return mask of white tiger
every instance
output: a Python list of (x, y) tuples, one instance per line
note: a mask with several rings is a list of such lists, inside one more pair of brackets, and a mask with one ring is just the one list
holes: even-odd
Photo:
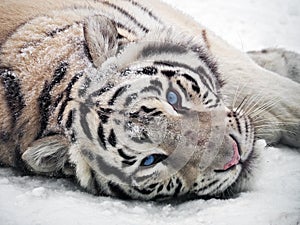
[(244, 53), (238, 51), (211, 32), (180, 12), (159, 1), (110, 0), (106, 1), (99, 0), (93, 1), (66, 0), (62, 2), (51, 0), (34, 2), (12, 0), (3, 2), (0, 8), (0, 82), (0, 164), (18, 168), (25, 173), (33, 173), (55, 176), (71, 176), (76, 178), (81, 186), (93, 194), (114, 196), (127, 199), (160, 200), (173, 198), (186, 199), (202, 197), (226, 197), (246, 189), (256, 163), (260, 143), (257, 139), (264, 138), (269, 143), (279, 143), (300, 147), (300, 114), (299, 61), (292, 61), (298, 54), (275, 50), (275, 58), (280, 61), (283, 56), (290, 59), (279, 68), (268, 62), (271, 50), (249, 55), (270, 70), (280, 71), (290, 79), (264, 69), (256, 64)]

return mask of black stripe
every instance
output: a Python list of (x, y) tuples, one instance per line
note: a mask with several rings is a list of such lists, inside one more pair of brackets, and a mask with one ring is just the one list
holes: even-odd
[(156, 65), (162, 66), (175, 67), (170, 63), (169, 63), (166, 61), (154, 61), (153, 64)]
[(138, 95), (137, 93), (134, 93), (130, 95), (126, 98), (124, 105), (124, 107), (125, 107), (129, 106), (132, 102), (133, 100), (137, 99)]
[(98, 97), (104, 93), (108, 91), (114, 87), (114, 84), (110, 83), (107, 84), (103, 87), (100, 89), (96, 91), (91, 94), (92, 97)]
[(211, 85), (214, 86), (212, 85), (216, 82), (213, 81), (211, 76), (207, 74), (203, 67), (200, 66), (196, 69), (198, 74), (204, 75), (204, 77), (206, 77)]
[(153, 13), (148, 9), (135, 1), (131, 0), (128, 1), (133, 4), (135, 6), (136, 6), (149, 15), (149, 17), (153, 18), (155, 20), (161, 24), (163, 24), (159, 18), (157, 16), (153, 15)]
[(141, 110), (142, 110), (147, 113), (150, 113), (156, 110), (156, 108), (149, 108), (145, 106), (141, 106)]
[(207, 108), (215, 108), (219, 106), (219, 104), (217, 103), (213, 105), (211, 105)]
[(214, 184), (218, 183), (218, 180), (214, 180), (216, 181), (212, 181), (212, 182), (197, 190), (197, 192), (201, 192), (206, 190), (213, 186)]
[(127, 68), (125, 69), (121, 72), (120, 71), (120, 75), (121, 77), (130, 75), (135, 71), (130, 70), (132, 69)]
[[(42, 90), (40, 95), (38, 99), (39, 105), (39, 111), (41, 116), (40, 121), (40, 130), (36, 138), (37, 139), (41, 138), (44, 132), (47, 127), (49, 118), (50, 108), (50, 107), (52, 103), (51, 92), (54, 87), (54, 86), (58, 85), (65, 76), (66, 72), (67, 72), (68, 64), (67, 62), (63, 62), (55, 69), (54, 74), (51, 83), (48, 83), (48, 81), (45, 81), (43, 90)], [(57, 98), (55, 102), (54, 104), (58, 103), (57, 102)]]
[(172, 190), (170, 189), (174, 187), (173, 182), (173, 181), (171, 178), (168, 183), (166, 189), (167, 187), (167, 191), (168, 191)]
[(98, 141), (101, 147), (106, 150), (107, 149), (106, 146), (106, 142), (105, 138), (104, 131), (103, 127), (101, 123), (99, 123), (98, 130), (97, 129), (98, 137), (99, 137)]
[[(80, 73), (78, 73), (73, 77), (72, 78), (70, 82), (68, 83), (67, 87), (64, 91), (64, 92), (66, 96), (65, 100), (62, 103), (58, 113), (57, 120), (59, 124), (61, 123), (63, 116), (64, 111), (69, 101), (73, 100), (74, 99), (70, 98), (71, 91), (73, 87), (80, 78), (81, 76), (82, 78), (83, 74), (81, 71)], [(59, 101), (61, 101), (60, 99)]]
[(236, 113), (234, 113), (234, 119), (235, 117), (237, 127), (240, 134), (242, 134), (241, 125), (239, 119), (237, 117)]
[(154, 113), (150, 115), (153, 117), (163, 114), (162, 113), (161, 111), (156, 111), (158, 112), (154, 112)]
[(118, 149), (118, 152), (121, 157), (127, 160), (130, 160), (136, 158), (136, 156), (128, 156), (127, 153), (126, 155), (122, 149)]
[(219, 187), (222, 187), (226, 182), (227, 184), (228, 179), (227, 179), (222, 182), (220, 183), (222, 184), (220, 184), (215, 188), (214, 189), (212, 192), (215, 192), (221, 188)]
[(246, 139), (248, 139), (249, 133), (249, 121), (247, 120), (245, 120), (245, 129)]
[(88, 45), (86, 41), (84, 41), (82, 42), (83, 50), (84, 54), (89, 61), (94, 65), (93, 63), (93, 59), (90, 53), (90, 51), (88, 47)]
[(163, 184), (159, 186), (157, 190), (157, 193), (161, 192), (163, 189), (164, 185)]
[(113, 175), (120, 179), (121, 181), (127, 183), (128, 185), (130, 181), (131, 184), (131, 179), (128, 177), (126, 177), (126, 174), (120, 169), (111, 165), (104, 160), (100, 155), (96, 155), (96, 158), (97, 166), (100, 172), (104, 175)]
[(108, 122), (109, 116), (105, 114), (100, 111), (97, 111), (98, 116), (102, 123), (105, 124)]
[(150, 32), (149, 31), (149, 29), (147, 28), (139, 22), (138, 21), (138, 20), (131, 15), (125, 10), (118, 6), (112, 3), (105, 1), (106, 2), (101, 2), (101, 3), (110, 7), (118, 11), (126, 17), (128, 18), (134, 23), (141, 29), (146, 33)]
[(104, 196), (106, 196), (105, 192), (104, 194), (103, 192), (103, 188), (102, 188), (100, 183), (97, 180), (96, 176), (96, 172), (93, 170), (91, 170), (91, 178), (89, 182), (88, 187), (90, 187), (90, 188), (92, 192), (92, 194)]
[(80, 72), (76, 74), (75, 75), (68, 84), (67, 88), (65, 89), (66, 95), (68, 98), (70, 95), (71, 91), (73, 87), (77, 82), (83, 75), (83, 72)]
[(187, 74), (183, 74), (180, 76), (182, 76), (186, 79), (191, 82), (197, 87), (198, 87), (198, 84), (196, 80), (189, 75)]
[(82, 128), (84, 133), (88, 139), (93, 140), (93, 137), (90, 130), (89, 125), (87, 121), (87, 115), (90, 111), (88, 107), (84, 104), (80, 104), (79, 112), (80, 118), (80, 124)]
[(51, 89), (56, 85), (60, 83), (63, 78), (64, 78), (68, 68), (68, 63), (66, 62), (61, 62), (59, 66), (55, 69), (53, 79), (50, 85), (51, 87)]
[(155, 86), (161, 89), (162, 91), (163, 89), (163, 87), (162, 82), (161, 82), (157, 79), (155, 80), (151, 80), (150, 83)]
[(121, 70), (120, 76), (127, 76), (133, 74), (140, 74), (152, 76), (157, 74), (158, 72), (157, 68), (156, 68), (152, 66), (149, 66), (141, 68), (134, 70), (133, 70), (129, 68), (127, 68), (122, 71)]
[(38, 98), (40, 116), (40, 129), (38, 134), (36, 138), (37, 139), (41, 138), (48, 124), (49, 114), (51, 103), (51, 96), (50, 92), (52, 88), (48, 82), (49, 81), (45, 81), (43, 89), (41, 92), (39, 97)]
[(129, 86), (130, 85), (126, 85), (126, 86), (121, 87), (116, 90), (112, 97), (108, 102), (108, 105), (113, 105), (116, 99), (122, 95), (127, 89)]
[(153, 189), (147, 190), (149, 189), (139, 189), (136, 187), (134, 187), (135, 190), (140, 193), (144, 195), (148, 195), (151, 194), (154, 190)]
[(67, 25), (63, 27), (54, 29), (54, 30), (47, 32), (46, 33), (47, 36), (55, 37), (58, 33), (65, 31), (71, 27), (73, 25), (68, 24), (70, 25)]
[(208, 108), (214, 108), (218, 106), (219, 106), (220, 100), (218, 97), (217, 100), (216, 98), (214, 104), (209, 106)]
[(19, 116), (21, 115), (22, 111), (26, 105), (24, 99), (23, 95), (21, 91), (21, 87), (19, 83), (19, 81), (15, 74), (10, 70), (6, 68), (0, 68), (0, 77), (2, 81), (2, 84), (4, 88), (5, 96), (7, 102), (7, 106), (9, 107), (11, 113), (12, 119), (12, 126), (14, 126)]
[(127, 200), (132, 199), (131, 196), (128, 195), (119, 185), (115, 184), (110, 181), (109, 183), (108, 181), (108, 186), (110, 190), (113, 194), (114, 195), (119, 198), (122, 199)]
[(32, 173), (31, 171), (26, 168), (28, 168), (25, 164), (24, 160), (22, 160), (22, 156), (23, 152), (21, 150), (20, 145), (17, 145), (13, 151), (13, 162), (14, 168), (24, 176), (25, 175), (32, 175)]
[(117, 143), (116, 137), (115, 133), (113, 129), (111, 129), (108, 139), (108, 141), (111, 145), (111, 146), (115, 147)]
[(219, 75), (216, 61), (210, 56), (207, 53), (206, 49), (204, 47), (197, 45), (196, 45), (191, 48), (192, 50), (193, 51), (198, 54), (199, 58), (200, 59), (207, 65), (211, 72), (215, 75), (218, 80), (222, 82), (223, 81), (219, 80)]
[(113, 110), (109, 108), (104, 108), (100, 107), (100, 110), (104, 113), (109, 114), (113, 113)]
[(60, 109), (58, 113), (57, 120), (57, 121), (60, 125), (63, 118), (63, 114), (66, 107), (69, 101), (73, 100), (69, 98), (67, 98), (61, 105)]
[(197, 93), (199, 94), (200, 93), (200, 89), (199, 86), (193, 85), (192, 84), (192, 89)]
[(175, 71), (167, 70), (161, 70), (161, 73), (169, 78), (170, 78), (174, 76), (175, 76), (176, 72)]
[(131, 166), (137, 162), (137, 160), (130, 161), (124, 160), (123, 159), (122, 163), (127, 165)]
[(154, 183), (150, 185), (149, 186), (150, 189), (154, 189), (158, 184), (159, 183)]
[(139, 118), (139, 111), (137, 112), (130, 112), (129, 115), (130, 118)]
[(214, 100), (210, 99), (208, 100), (204, 103), (206, 105), (212, 102)]
[(68, 116), (68, 120), (67, 118), (66, 124), (65, 126), (67, 127), (65, 128), (69, 130), (71, 127), (73, 123), (74, 113), (75, 115), (75, 110), (70, 110)]
[(163, 43), (161, 44), (150, 44), (142, 49), (140, 53), (139, 52), (140, 57), (146, 58), (147, 57), (159, 54), (165, 54), (163, 53), (172, 54), (185, 54), (187, 53), (187, 49), (177, 45), (169, 43)]
[(141, 68), (134, 70), (129, 69), (131, 68), (127, 68), (122, 71), (121, 70), (120, 76), (127, 76), (133, 74), (142, 74), (152, 76), (157, 74), (158, 72), (157, 68), (156, 68), (152, 66), (149, 66)]
[(78, 93), (79, 97), (83, 97), (86, 93), (86, 91), (90, 86), (91, 82), (92, 82), (90, 78), (86, 77), (84, 81), (84, 83), (78, 91)]
[(129, 33), (134, 34), (132, 35), (137, 36), (136, 32), (132, 30), (124, 25), (118, 22), (116, 22), (116, 27), (119, 28), (120, 28), (127, 31)]
[(82, 149), (81, 152), (84, 156), (88, 158), (89, 161), (94, 161), (95, 160), (95, 156), (92, 151), (91, 151), (87, 149)]
[(177, 178), (176, 183), (177, 183), (177, 187), (176, 188), (173, 196), (175, 197), (178, 196), (179, 192), (180, 193), (182, 186), (183, 186), (181, 181)]
[(188, 95), (188, 93), (184, 86), (183, 86), (179, 80), (176, 81), (177, 85), (178, 85), (185, 96), (187, 100), (189, 98)]
[(161, 96), (161, 91), (157, 88), (154, 86), (147, 86), (149, 87), (144, 87), (140, 92), (140, 93), (151, 92), (157, 92), (159, 96), (160, 94)]
[(131, 140), (137, 143), (142, 144), (146, 142), (147, 143), (153, 143), (149, 138), (147, 135), (144, 135), (140, 137), (131, 137)]
[(155, 67), (147, 66), (149, 67), (145, 67), (138, 71), (140, 73), (152, 76), (152, 75), (156, 75), (158, 71)]
[(76, 134), (76, 133), (73, 129), (70, 135), (71, 141), (73, 143), (75, 143), (77, 141)]

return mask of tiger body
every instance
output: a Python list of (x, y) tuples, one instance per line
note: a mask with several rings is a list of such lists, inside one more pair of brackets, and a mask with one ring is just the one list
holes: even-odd
[[(264, 138), (270, 143), (280, 142), (299, 147), (299, 105), (300, 87), (298, 83), (263, 69), (255, 64), (249, 57), (229, 46), (208, 30), (181, 13), (158, 1), (144, 1), (118, 0), (85, 2), (73, 0), (60, 3), (56, 1), (36, 1), (33, 7), (29, 1), (5, 1), (0, 10), (1, 43), (0, 62), (0, 163), (39, 174), (75, 176), (81, 186), (93, 193), (135, 199), (162, 199), (181, 196), (213, 196), (246, 188), (251, 168), (245, 165), (254, 161), (259, 143), (257, 138)], [(256, 113), (261, 111), (267, 102), (267, 108), (256, 124), (247, 114), (250, 109)], [(271, 131), (272, 125), (258, 136), (258, 131), (266, 118), (276, 128)], [(269, 107), (273, 99), (279, 100), (278, 107)], [(239, 106), (247, 103), (251, 105), (243, 112)], [(263, 96), (256, 97), (257, 90), (262, 90)], [(256, 96), (244, 102), (247, 95)], [(285, 129), (276, 129), (286, 122)], [(238, 98), (235, 94), (242, 85)], [(242, 167), (236, 161), (244, 162)], [(171, 105), (174, 98), (178, 101)], [(218, 148), (213, 146), (218, 142)]]

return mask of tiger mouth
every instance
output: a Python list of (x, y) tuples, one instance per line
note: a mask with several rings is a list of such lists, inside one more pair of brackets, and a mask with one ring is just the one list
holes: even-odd
[(230, 136), (233, 142), (232, 146), (233, 148), (234, 153), (232, 158), (229, 162), (225, 164), (223, 170), (224, 168), (224, 172), (225, 171), (229, 169), (234, 166), (235, 166), (240, 163), (241, 159), (240, 145), (239, 143), (234, 136), (234, 135), (229, 134), (231, 135), (228, 136)]
[(241, 159), (241, 155), (242, 155), (241, 151), (241, 147), (239, 142), (236, 137), (232, 134), (229, 134), (233, 143), (232, 145), (233, 151), (234, 152), (232, 157), (231, 160), (224, 165), (223, 169), (214, 170), (216, 173), (227, 172), (227, 171), (235, 169), (237, 165), (241, 165), (243, 163)]

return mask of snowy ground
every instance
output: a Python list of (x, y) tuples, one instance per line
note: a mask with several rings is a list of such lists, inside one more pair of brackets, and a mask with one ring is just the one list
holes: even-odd
[[(0, 225), (45, 225), (78, 224), (91, 225), (95, 224), (130, 225), (168, 225), (181, 225), (232, 224), (241, 225), (246, 224), (296, 225), (300, 225), (300, 153), (294, 150), (283, 148), (267, 148), (262, 153), (261, 171), (258, 175), (256, 184), (252, 192), (242, 193), (238, 198), (227, 200), (219, 200), (213, 199), (208, 201), (200, 200), (191, 201), (180, 205), (175, 205), (133, 202), (127, 202), (109, 198), (92, 196), (77, 189), (68, 181), (60, 179), (56, 180), (38, 177), (19, 177), (13, 174), (12, 170), (0, 168)], [(299, 0), (202, 0), (165, 0), (182, 9), (213, 30), (233, 45), (242, 50), (249, 50), (260, 49), (264, 47), (283, 47), (300, 52), (300, 4)]]

